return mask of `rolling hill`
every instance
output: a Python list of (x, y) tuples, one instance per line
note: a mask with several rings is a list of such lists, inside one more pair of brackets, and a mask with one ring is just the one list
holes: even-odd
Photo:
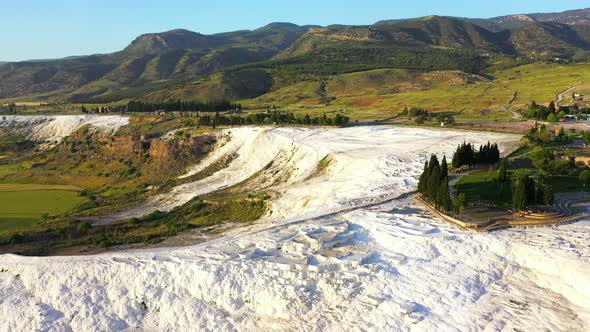
[[(455, 18), (473, 23), (481, 26), (489, 30), (496, 31), (521, 27), (534, 23), (543, 22), (548, 22), (572, 25), (590, 25), (590, 8), (585, 9), (570, 10), (558, 13), (540, 13), (518, 14), (501, 16), (484, 19), (480, 18), (473, 18), (455, 17)], [(397, 23), (406, 20), (400, 19), (391, 19), (389, 20), (382, 20), (375, 23), (375, 25)]]
[(111, 54), (82, 57), (60, 60), (10, 63), (0, 69), (0, 98), (37, 95), (41, 98), (51, 98), (59, 95), (68, 100), (87, 99), (125, 89), (143, 90), (134, 88), (162, 80), (174, 81), (208, 75), (218, 70), (237, 65), (267, 60), (289, 45), (310, 28), (286, 23), (274, 23), (253, 31), (239, 31), (208, 36), (184, 30), (175, 30), (154, 34), (146, 34), (138, 37), (124, 50)]
[(509, 66), (518, 58), (529, 62), (542, 60), (583, 61), (590, 59), (590, 28), (588, 24), (589, 9), (562, 13), (515, 15), (484, 20), (434, 16), (415, 19), (382, 21), (370, 26), (300, 26), (288, 23), (273, 23), (252, 31), (247, 30), (208, 35), (180, 29), (159, 33), (150, 33), (139, 36), (124, 49), (116, 53), (49, 60), (8, 63), (0, 65), (0, 100), (23, 100), (86, 102), (107, 102), (135, 98), (181, 98), (200, 99), (225, 97), (235, 99), (251, 98), (295, 84), (324, 77), (362, 71), (389, 68), (410, 70), (441, 71), (455, 70), (480, 75), (492, 64), (504, 63)]

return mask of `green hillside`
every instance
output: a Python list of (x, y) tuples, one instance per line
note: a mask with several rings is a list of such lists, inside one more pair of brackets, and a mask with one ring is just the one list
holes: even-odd
[[(375, 70), (406, 70), (399, 78), (422, 89), (427, 88), (422, 75), (406, 74), (410, 72), (459, 72), (485, 76), (502, 68), (510, 68), (525, 63), (550, 61), (560, 63), (584, 62), (590, 60), (590, 25), (586, 24), (588, 9), (563, 13), (519, 15), (485, 20), (433, 16), (408, 20), (383, 21), (371, 26), (300, 26), (288, 23), (273, 23), (258, 29), (206, 35), (181, 29), (141, 35), (120, 52), (55, 60), (8, 63), (0, 66), (0, 103), (31, 101), (42, 102), (106, 103), (136, 99), (151, 100), (177, 98), (196, 100), (215, 98), (275, 100), (280, 102), (327, 103), (331, 98), (344, 96), (331, 94), (329, 84), (336, 84), (333, 77)], [(386, 77), (382, 92), (410, 93), (402, 87), (388, 87), (392, 78)], [(360, 81), (348, 86), (370, 86), (374, 84), (359, 76)], [(300, 96), (283, 91), (300, 89)]]
[(397, 115), (405, 108), (420, 107), (436, 112), (451, 112), (460, 120), (476, 121), (509, 120), (515, 115), (510, 111), (517, 112), (534, 100), (540, 103), (547, 103), (556, 99), (557, 94), (569, 87), (582, 82), (590, 82), (590, 64), (576, 64), (566, 65), (544, 63), (526, 65), (507, 69), (494, 71), (485, 76), (475, 75), (459, 71), (438, 71), (434, 72), (391, 69), (383, 69), (331, 76), (318, 80), (312, 80), (296, 83), (270, 92), (256, 98), (242, 101), (243, 104), (252, 109), (263, 109), (272, 105), (296, 112), (320, 113), (343, 112), (355, 119), (383, 119)]

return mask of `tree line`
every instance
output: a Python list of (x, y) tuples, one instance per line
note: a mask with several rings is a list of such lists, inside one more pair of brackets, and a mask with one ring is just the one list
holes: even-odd
[(221, 99), (219, 100), (215, 100), (204, 102), (175, 100), (156, 103), (152, 103), (133, 100), (129, 101), (127, 105), (127, 112), (148, 112), (161, 111), (159, 110), (170, 112), (224, 112), (232, 110), (241, 110), (241, 104), (233, 103), (228, 100)]
[(196, 121), (199, 126), (210, 126), (214, 128), (218, 126), (256, 125), (270, 125), (287, 124), (310, 125), (339, 126), (346, 126), (349, 122), (350, 118), (339, 114), (329, 118), (325, 113), (320, 116), (312, 117), (308, 114), (301, 116), (297, 116), (293, 113), (281, 112), (276, 110), (271, 113), (254, 113), (243, 116), (232, 115), (228, 116), (222, 115), (217, 112), (213, 115), (199, 115)]
[(499, 162), (500, 158), (500, 152), (497, 143), (491, 144), (489, 141), (486, 145), (481, 145), (477, 151), (474, 145), (464, 142), (463, 144), (459, 145), (452, 159), (452, 165), (455, 169), (465, 165), (470, 166), (480, 164), (493, 164)]

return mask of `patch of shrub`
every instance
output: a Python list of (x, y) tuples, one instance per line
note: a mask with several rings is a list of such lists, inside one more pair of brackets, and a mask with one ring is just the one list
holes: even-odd
[(113, 244), (107, 239), (100, 241), (97, 245), (96, 244), (97, 248), (101, 248), (101, 249), (110, 247)]
[(18, 244), (23, 243), (24, 239), (24, 237), (20, 234), (13, 234), (9, 237), (8, 242), (10, 244)]
[(165, 213), (161, 211), (157, 210), (156, 210), (147, 215), (145, 218), (148, 221), (152, 221), (160, 219), (163, 217), (164, 217)]
[(87, 222), (80, 222), (76, 227), (77, 232), (81, 234), (86, 234), (91, 227), (91, 224)]

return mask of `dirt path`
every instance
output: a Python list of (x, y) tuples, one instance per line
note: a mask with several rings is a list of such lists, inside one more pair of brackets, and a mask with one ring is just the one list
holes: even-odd
[(515, 102), (518, 97), (518, 92), (519, 94), (518, 90), (514, 90), (514, 92), (512, 98), (509, 102), (508, 105), (509, 107)]
[(503, 110), (512, 114), (512, 119), (518, 120), (522, 120), (523, 118), (523, 116), (519, 113), (513, 110), (508, 106), (504, 106), (500, 106), (502, 110)]
[(509, 90), (512, 90), (513, 92), (512, 98), (509, 100), (507, 105), (504, 105), (500, 106), (501, 109), (512, 114), (512, 119), (518, 120), (522, 120), (523, 116), (519, 113), (511, 109), (513, 103), (515, 102), (518, 97), (519, 92), (518, 90), (514, 90), (510, 87), (506, 85), (502, 87)]

